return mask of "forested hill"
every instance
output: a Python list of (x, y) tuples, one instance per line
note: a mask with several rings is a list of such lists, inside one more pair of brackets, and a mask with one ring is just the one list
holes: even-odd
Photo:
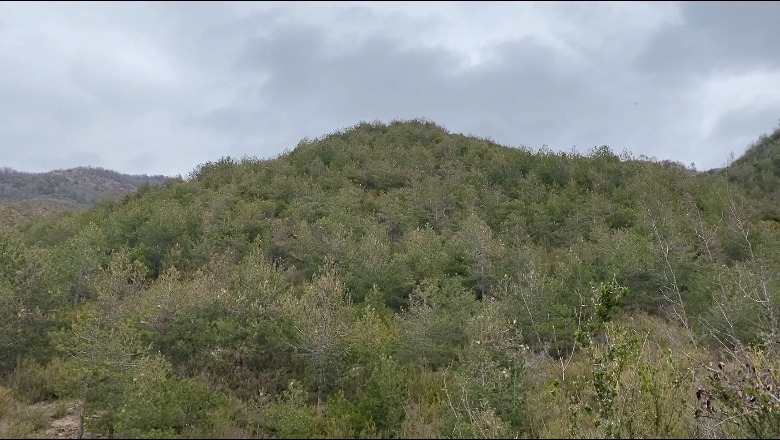
[(9, 168), (0, 168), (0, 224), (11, 225), (26, 221), (33, 217), (70, 210), (81, 210), (89, 207), (101, 198), (106, 196), (119, 197), (135, 190), (143, 184), (159, 184), (165, 180), (166, 176), (129, 175), (94, 167), (78, 167), (41, 173), (20, 172)]
[(739, 184), (753, 198), (761, 202), (764, 217), (780, 221), (780, 127), (768, 135), (763, 135), (754, 143), (748, 149), (744, 154), (720, 172), (728, 176), (729, 181)]
[(88, 433), (129, 437), (629, 437), (780, 436), (779, 302), (780, 222), (765, 206), (775, 196), (777, 133), (764, 139), (724, 170), (700, 173), (678, 163), (640, 160), (602, 146), (582, 154), (510, 148), (485, 139), (451, 133), (431, 121), (366, 123), (300, 144), (272, 160), (225, 158), (199, 166), (185, 179), (171, 179), (116, 199), (103, 200), (85, 212), (43, 219), (0, 231), (0, 385), (0, 401), (10, 409), (0, 419), (0, 436), (46, 435), (52, 413), (41, 410), (53, 402), (83, 413)]
[(79, 167), (70, 169), (56, 170), (44, 173), (32, 173), (16, 171), (10, 168), (0, 168), (0, 203), (15, 201), (61, 201), (81, 206), (86, 206), (96, 201), (103, 195), (121, 196), (136, 189), (143, 184), (159, 184), (165, 180), (166, 176), (129, 175), (94, 167)]

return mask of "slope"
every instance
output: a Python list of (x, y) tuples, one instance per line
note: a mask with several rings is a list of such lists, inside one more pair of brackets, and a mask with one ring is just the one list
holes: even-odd
[[(585, 435), (684, 436), (696, 434), (697, 421), (686, 405), (698, 405), (694, 391), (705, 383), (707, 361), (752, 345), (773, 356), (778, 328), (776, 267), (780, 267), (780, 230), (759, 216), (764, 200), (719, 174), (695, 173), (674, 163), (641, 161), (616, 155), (605, 145), (582, 155), (510, 148), (485, 139), (455, 134), (427, 120), (361, 124), (300, 144), (294, 149), (270, 160), (224, 158), (200, 166), (186, 179), (171, 179), (116, 199), (104, 200), (83, 213), (42, 220), (0, 232), (0, 322), (8, 323), (0, 335), (0, 365), (14, 385), (32, 403), (48, 397), (73, 398), (76, 393), (30, 377), (78, 378), (97, 387), (87, 393), (85, 411), (108, 416), (91, 421), (90, 431), (120, 435), (289, 436), (467, 436), (490, 429), (493, 436), (570, 436), (575, 426)], [(731, 426), (724, 411), (716, 426)], [(579, 373), (566, 374), (567, 358)]]

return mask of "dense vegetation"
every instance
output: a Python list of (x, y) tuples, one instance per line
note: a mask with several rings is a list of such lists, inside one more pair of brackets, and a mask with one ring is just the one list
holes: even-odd
[(361, 124), (300, 145), (272, 160), (223, 158), (200, 166), (186, 179), (171, 179), (117, 199), (105, 199), (88, 211), (33, 221), (0, 231), (0, 436), (43, 436), (50, 415), (41, 409), (46, 402), (75, 402), (86, 430), (96, 436), (138, 437), (780, 437), (780, 317), (777, 274), (780, 263), (780, 222), (776, 206), (780, 173), (778, 132), (763, 138), (730, 167), (702, 174), (677, 163), (641, 160), (600, 147), (584, 155), (503, 147), (485, 139), (453, 134), (428, 121)]

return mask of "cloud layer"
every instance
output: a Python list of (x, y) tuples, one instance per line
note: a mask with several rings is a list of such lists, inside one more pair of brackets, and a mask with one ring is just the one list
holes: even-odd
[(749, 143), (776, 126), (780, 113), (780, 33), (775, 22), (780, 13), (780, 3), (530, 3), (359, 3), (95, 3), (2, 3), (0, 12), (0, 164), (29, 172), (83, 165), (99, 166), (127, 173), (185, 175), (201, 163), (226, 155), (270, 157), (295, 146), (302, 137), (316, 137), (362, 121), (425, 117), (455, 132), (474, 133), (507, 145), (585, 151), (604, 143), (615, 150), (696, 164), (700, 170), (724, 165), (730, 153), (741, 154)]

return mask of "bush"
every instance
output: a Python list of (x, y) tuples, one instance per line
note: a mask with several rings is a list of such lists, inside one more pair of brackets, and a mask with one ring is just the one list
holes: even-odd
[(67, 395), (70, 385), (73, 381), (69, 376), (65, 362), (59, 358), (53, 358), (46, 366), (42, 366), (32, 358), (27, 357), (20, 362), (8, 379), (8, 384), (16, 396), (30, 404), (62, 397)]
[(47, 418), (44, 410), (40, 408), (26, 407), (14, 398), (12, 390), (5, 387), (0, 387), (0, 438), (23, 438), (36, 437), (35, 433), (46, 426)]

